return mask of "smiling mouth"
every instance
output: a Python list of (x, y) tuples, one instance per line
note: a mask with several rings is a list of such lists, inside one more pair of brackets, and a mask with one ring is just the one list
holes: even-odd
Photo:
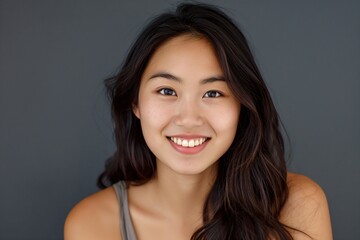
[(176, 137), (168, 137), (168, 139), (169, 139), (177, 145), (179, 146), (186, 147), (190, 148), (199, 146), (203, 144), (211, 138), (200, 137), (202, 138), (187, 139)]

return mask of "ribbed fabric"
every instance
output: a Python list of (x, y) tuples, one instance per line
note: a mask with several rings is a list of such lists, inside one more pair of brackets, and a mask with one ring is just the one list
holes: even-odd
[(120, 212), (120, 219), (122, 238), (124, 240), (136, 240), (136, 237), (134, 229), (132, 223), (129, 210), (127, 192), (126, 184), (124, 181), (120, 181), (117, 183), (113, 184), (113, 186), (115, 190), (119, 204)]

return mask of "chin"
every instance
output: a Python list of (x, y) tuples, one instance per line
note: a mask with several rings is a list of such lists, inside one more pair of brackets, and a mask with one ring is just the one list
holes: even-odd
[(190, 176), (205, 176), (212, 175), (217, 165), (215, 164), (213, 164), (209, 166), (193, 166), (195, 165), (188, 166), (190, 165), (184, 166), (169, 166), (171, 170), (175, 173), (179, 175)]

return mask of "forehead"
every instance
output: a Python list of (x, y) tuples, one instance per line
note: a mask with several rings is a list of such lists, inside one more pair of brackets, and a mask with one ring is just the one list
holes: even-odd
[(187, 35), (183, 35), (181, 36), (175, 37), (165, 42), (156, 49), (149, 61), (144, 73), (146, 76), (149, 72), (160, 71), (173, 71), (177, 74), (185, 74), (189, 72), (207, 74), (214, 74), (221, 75), (222, 71), (213, 46), (207, 38), (199, 36)]
[(173, 48), (184, 47), (188, 48), (201, 46), (204, 47), (213, 48), (211, 43), (206, 37), (199, 35), (184, 34), (179, 36), (173, 37), (160, 44), (156, 51), (157, 52), (165, 51)]

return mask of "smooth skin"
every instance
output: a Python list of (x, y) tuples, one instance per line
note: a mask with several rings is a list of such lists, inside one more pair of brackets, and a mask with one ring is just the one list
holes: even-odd
[[(132, 186), (128, 189), (129, 207), (134, 227), (139, 240), (160, 240), (165, 239), (188, 240), (196, 229), (203, 224), (202, 219), (203, 204), (216, 177), (217, 160), (228, 148), (233, 140), (240, 111), (240, 105), (235, 99), (223, 78), (223, 74), (211, 44), (206, 39), (186, 35), (171, 39), (158, 48), (150, 60), (141, 80), (138, 105), (133, 107), (134, 114), (140, 119), (145, 140), (156, 157), (157, 169), (155, 177), (146, 184), (139, 186)], [(281, 212), (280, 222), (305, 232), (314, 239), (328, 240), (332, 239), (331, 225), (327, 201), (324, 193), (320, 187), (307, 177), (298, 174), (288, 173), (289, 197)], [(121, 239), (120, 219), (118, 202), (113, 188), (109, 187), (84, 199), (71, 210), (65, 222), (65, 240)], [(189, 154), (176, 150), (170, 141), (170, 136), (180, 136), (186, 138), (206, 137), (209, 139), (206, 146), (199, 152)], [(301, 233), (289, 230), (293, 237), (298, 240), (311, 238)]]

